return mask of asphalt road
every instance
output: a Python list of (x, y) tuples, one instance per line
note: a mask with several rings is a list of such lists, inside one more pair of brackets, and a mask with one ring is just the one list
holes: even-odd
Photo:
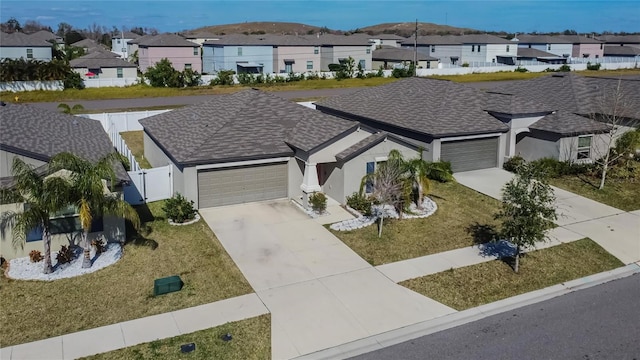
[[(117, 109), (144, 108), (162, 106), (190, 105), (203, 102), (216, 95), (197, 95), (193, 96), (160, 97), (146, 98), (118, 99), (69, 101), (66, 103), (73, 104), (81, 104), (86, 110), (104, 110)], [(275, 91), (272, 93), (287, 99), (294, 99), (315, 98), (346, 95), (365, 88), (363, 87), (357, 87), (353, 88), (322, 89), (312, 90)], [(512, 81), (499, 81), (495, 82), (488, 82), (468, 83), (466, 85), (481, 89), (488, 89), (511, 82)], [(57, 111), (57, 107), (60, 102), (41, 102), (39, 103), (31, 103), (33, 106), (49, 110)]]
[(640, 273), (632, 276), (562, 296), (430, 335), (353, 358), (361, 360), (414, 359), (472, 359), (476, 360), (519, 359), (640, 359)]

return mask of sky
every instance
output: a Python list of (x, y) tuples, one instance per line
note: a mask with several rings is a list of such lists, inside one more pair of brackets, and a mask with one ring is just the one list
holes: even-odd
[(0, 0), (0, 21), (4, 22), (14, 16), (21, 24), (28, 20), (34, 20), (50, 26), (55, 32), (59, 23), (64, 22), (71, 24), (75, 28), (86, 28), (95, 23), (110, 29), (114, 26), (157, 28), (160, 32), (176, 32), (210, 25), (257, 21), (296, 22), (339, 30), (350, 30), (386, 22), (426, 22), (487, 31), (506, 31), (511, 33), (563, 31), (569, 29), (582, 33), (610, 31), (640, 32), (640, 0), (613, 1), (577, 0), (539, 0), (535, 1), (513, 0), (439, 0), (346, 0), (342, 1), (322, 0), (172, 0), (126, 0), (43, 1), (35, 0)]

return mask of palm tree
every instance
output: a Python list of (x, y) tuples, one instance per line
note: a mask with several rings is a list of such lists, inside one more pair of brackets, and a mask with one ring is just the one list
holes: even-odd
[(81, 104), (76, 104), (72, 106), (72, 107), (65, 103), (61, 103), (56, 107), (59, 109), (65, 114), (75, 114), (85, 109), (84, 108)]
[(403, 178), (408, 184), (405, 185), (408, 190), (407, 197), (407, 202), (411, 201), (415, 202), (418, 208), (422, 208), (422, 205), (424, 194), (428, 193), (430, 189), (430, 182), (428, 176), (429, 165), (422, 157), (422, 150), (419, 150), (420, 155), (416, 158), (405, 160), (400, 152), (394, 149), (390, 151), (388, 158), (397, 160), (403, 171)]
[(16, 157), (13, 162), (12, 169), (15, 182), (14, 187), (22, 202), (26, 203), (24, 211), (20, 213), (14, 212), (6, 212), (1, 215), (0, 228), (3, 233), (7, 227), (12, 227), (14, 245), (25, 240), (27, 232), (38, 228), (42, 230), (42, 237), (44, 248), (44, 273), (48, 274), (53, 271), (51, 259), (51, 223), (50, 219), (54, 214), (70, 204), (70, 183), (62, 177), (53, 176), (47, 177), (42, 176), (30, 165)]
[(130, 221), (135, 228), (139, 228), (140, 221), (137, 212), (127, 203), (115, 194), (111, 193), (106, 186), (105, 180), (113, 184), (115, 180), (113, 165), (119, 162), (118, 153), (114, 152), (103, 157), (95, 163), (70, 153), (61, 153), (54, 156), (51, 160), (51, 169), (66, 169), (71, 171), (71, 183), (74, 199), (76, 203), (82, 228), (82, 242), (84, 249), (84, 257), (82, 267), (87, 268), (91, 267), (89, 234), (93, 220), (104, 215), (113, 215), (122, 217)]

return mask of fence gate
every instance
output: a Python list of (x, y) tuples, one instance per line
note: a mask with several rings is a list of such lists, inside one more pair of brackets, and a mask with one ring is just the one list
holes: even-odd
[(167, 166), (128, 172), (131, 179), (132, 183), (124, 188), (124, 193), (125, 201), (133, 205), (156, 201), (171, 198), (173, 194), (172, 167), (171, 164)]

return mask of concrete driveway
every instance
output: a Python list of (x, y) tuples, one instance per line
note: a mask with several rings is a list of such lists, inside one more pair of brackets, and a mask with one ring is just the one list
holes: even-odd
[[(606, 250), (626, 264), (640, 261), (640, 217), (636, 216), (638, 212), (629, 213), (624, 211), (552, 186), (555, 192), (558, 217), (556, 223), (569, 231), (592, 239)], [(492, 168), (458, 173), (454, 174), (457, 181), (463, 185), (499, 200), (501, 199), (501, 189), (514, 175), (502, 169)]]
[(289, 201), (274, 201), (205, 209), (199, 210), (201, 214), (272, 314), (272, 359), (288, 359), (441, 316), (456, 311), (396, 284), (362, 259), (316, 221), (310, 218)]

